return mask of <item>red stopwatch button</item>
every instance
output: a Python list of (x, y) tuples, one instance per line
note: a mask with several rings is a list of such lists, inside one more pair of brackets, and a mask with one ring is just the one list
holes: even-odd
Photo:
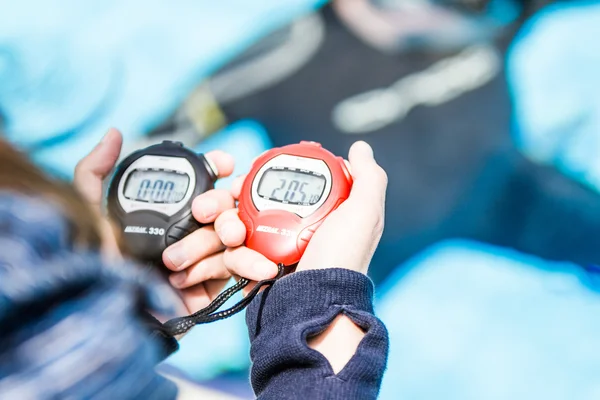
[(301, 141), (300, 144), (307, 145), (309, 145), (319, 147), (321, 148), (323, 146), (320, 143), (312, 141)]
[(304, 142), (270, 150), (259, 157), (254, 163), (243, 185), (239, 201), (239, 215), (247, 230), (246, 246), (261, 253), (274, 262), (288, 266), (298, 263), (315, 232), (327, 216), (348, 198), (352, 184), (352, 179), (343, 159), (322, 148), (318, 142)]
[(346, 177), (349, 181), (352, 181), (352, 178), (349, 170), (347, 165), (345, 161), (342, 157), (338, 157), (339, 162), (341, 163), (342, 169)]

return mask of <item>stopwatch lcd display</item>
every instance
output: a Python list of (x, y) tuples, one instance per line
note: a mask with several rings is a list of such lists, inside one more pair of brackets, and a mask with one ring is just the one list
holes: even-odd
[(326, 182), (325, 177), (319, 173), (308, 171), (301, 171), (284, 168), (271, 168), (265, 171), (259, 183), (257, 190), (259, 196), (265, 199), (282, 203), (288, 204), (309, 206), (318, 203), (323, 194)]
[(170, 204), (177, 203), (183, 200), (188, 189), (190, 180), (187, 174), (174, 171), (158, 170), (137, 169), (130, 173), (124, 187), (124, 197), (130, 200), (151, 203)]

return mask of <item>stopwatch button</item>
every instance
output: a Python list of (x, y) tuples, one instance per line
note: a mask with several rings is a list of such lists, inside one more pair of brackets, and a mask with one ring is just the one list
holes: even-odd
[(181, 220), (172, 226), (168, 229), (167, 234), (166, 242), (168, 246), (182, 239), (194, 231), (200, 228), (202, 226), (194, 218), (191, 214), (190, 216)]
[(345, 175), (347, 180), (349, 181), (353, 178), (351, 178), (351, 174), (349, 168), (349, 166), (345, 160), (341, 157), (337, 157), (341, 165), (343, 171)]
[(312, 141), (301, 141), (300, 144), (316, 146), (317, 147), (322, 147), (322, 145), (320, 143)]
[(305, 242), (309, 242), (311, 239), (316, 230), (320, 225), (320, 222), (316, 224), (311, 226), (307, 228), (302, 231), (299, 237), (300, 240)]
[(177, 224), (181, 227), (189, 231), (190, 233), (198, 229), (202, 226), (193, 216), (194, 215), (190, 215), (184, 222), (183, 220), (183, 224)]
[(166, 144), (171, 144), (181, 147), (183, 147), (183, 143), (177, 141), (165, 140), (161, 143)]
[(170, 246), (180, 240), (180, 238), (176, 236), (172, 235), (168, 235), (166, 239), (166, 243), (167, 247)]
[(338, 199), (338, 200), (332, 209), (333, 210), (337, 209), (346, 199), (345, 199), (341, 198), (343, 199)]
[(174, 225), (167, 232), (167, 237), (166, 241), (168, 246), (169, 246), (178, 241), (182, 239), (186, 236), (191, 232), (185, 228)]
[(308, 243), (312, 237), (313, 234), (314, 233), (307, 230), (303, 231), (299, 238), (300, 240)]

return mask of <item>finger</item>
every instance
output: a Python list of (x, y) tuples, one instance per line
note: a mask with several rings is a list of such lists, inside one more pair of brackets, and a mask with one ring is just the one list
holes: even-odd
[(116, 129), (110, 128), (98, 145), (84, 158), (77, 164), (74, 174), (74, 185), (87, 200), (95, 206), (99, 206), (102, 202), (102, 180), (107, 177), (115, 165), (119, 157), (122, 145), (122, 134)]
[(244, 246), (234, 248), (227, 248), (224, 253), (224, 264), (232, 275), (237, 275), (255, 281), (274, 278), (278, 272), (278, 266), (261, 254)]
[(204, 226), (190, 234), (181, 240), (170, 246), (163, 252), (162, 260), (166, 267), (173, 271), (179, 271), (192, 265), (211, 255), (223, 250), (224, 248), (223, 244), (214, 230), (213, 226)]
[(374, 201), (379, 202), (385, 197), (385, 193), (387, 186), (387, 176), (384, 170), (375, 161), (372, 148), (366, 142), (358, 141), (351, 146), (349, 156), (350, 169), (353, 179), (353, 184), (350, 196), (350, 199), (356, 199), (361, 202), (368, 201)]
[(214, 224), (215, 229), (222, 243), (229, 247), (236, 247), (242, 245), (246, 236), (246, 228), (242, 221), (239, 218), (238, 213), (238, 209), (231, 209), (223, 212), (216, 220)]
[(385, 211), (385, 201), (387, 185), (387, 176), (385, 172), (377, 163), (374, 158), (372, 148), (365, 142), (360, 141), (353, 144), (349, 153), (349, 161), (353, 178), (353, 184), (348, 202), (348, 206), (356, 209), (355, 218), (355, 223), (359, 226), (364, 226), (364, 232), (369, 232), (372, 238), (377, 238), (372, 241), (373, 245), (369, 253), (371, 257), (380, 238), (384, 229)]
[(203, 259), (182, 271), (176, 272), (169, 276), (169, 281), (175, 288), (184, 289), (203, 282), (214, 279), (227, 279), (231, 277), (230, 273), (225, 266), (223, 258), (223, 253), (217, 253)]
[(196, 197), (192, 204), (192, 212), (194, 217), (198, 222), (205, 223), (212, 223), (224, 211), (235, 207), (235, 201), (232, 195), (229, 191), (221, 189), (213, 189)]
[(236, 177), (232, 183), (231, 193), (236, 200), (239, 199), (243, 184), (247, 175), (245, 174), (237, 177)]
[(233, 157), (227, 153), (219, 150), (215, 150), (205, 154), (205, 156), (209, 161), (213, 163), (217, 170), (218, 178), (223, 178), (229, 176), (233, 172), (235, 164)]

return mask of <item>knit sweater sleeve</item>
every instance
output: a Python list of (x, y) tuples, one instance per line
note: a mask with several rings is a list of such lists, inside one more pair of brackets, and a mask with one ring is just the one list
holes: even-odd
[(0, 343), (0, 399), (104, 398), (109, 399), (174, 399), (177, 395), (176, 385), (155, 372), (154, 366), (164, 354), (153, 337), (149, 337), (140, 317), (143, 308), (170, 313), (170, 289), (156, 279), (152, 279), (140, 269), (124, 262), (106, 263), (99, 253), (91, 250), (75, 249), (71, 242), (68, 225), (59, 212), (44, 200), (0, 193), (0, 324), (2, 331)]
[[(365, 275), (345, 269), (324, 269), (297, 272), (281, 279), (258, 296), (249, 306), (246, 317), (250, 335), (252, 360), (251, 381), (258, 399), (371, 399), (377, 397), (386, 363), (389, 343), (386, 328), (373, 312), (373, 284)], [(355, 354), (341, 371), (335, 374), (326, 358), (320, 353), (308, 347), (307, 338), (324, 330), (339, 313), (345, 314), (366, 332)]]

